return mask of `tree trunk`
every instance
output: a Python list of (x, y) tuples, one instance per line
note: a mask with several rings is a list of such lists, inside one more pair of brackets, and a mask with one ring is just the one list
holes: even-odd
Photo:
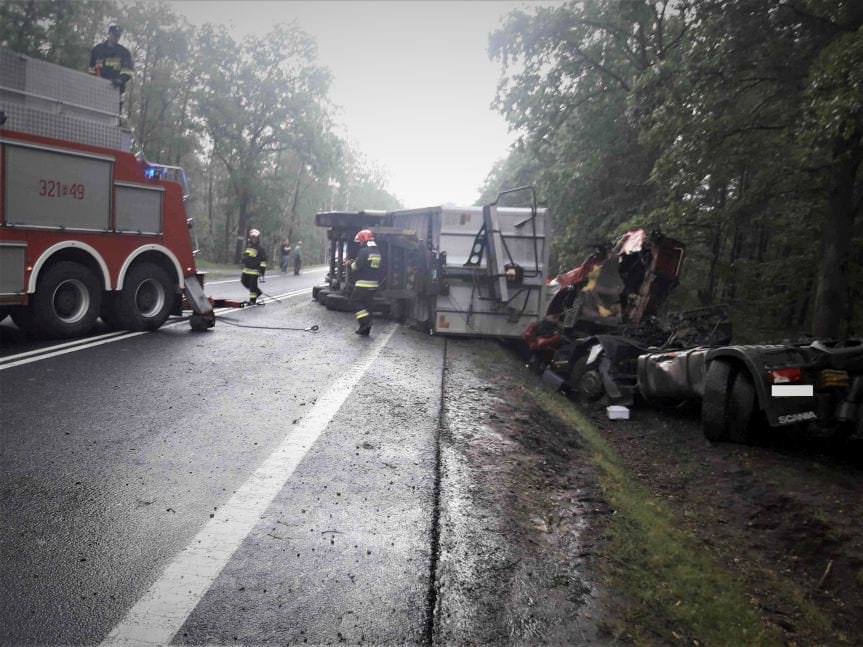
[(209, 237), (212, 238), (214, 225), (213, 221), (214, 211), (214, 169), (212, 159), (211, 159), (208, 165), (208, 191), (207, 195), (208, 215), (208, 229)]
[(815, 337), (838, 338), (842, 332), (842, 321), (847, 313), (849, 263), (852, 243), (855, 210), (854, 191), (855, 180), (863, 157), (861, 139), (858, 135), (853, 141), (843, 140), (837, 143), (834, 149), (834, 158), (840, 160), (835, 166), (821, 238), (821, 254), (818, 272), (818, 286), (815, 302), (814, 331)]
[(304, 165), (301, 163), (299, 167), (295, 184), (290, 211), (290, 217), (288, 227), (288, 238), (293, 241), (294, 237), (293, 234), (297, 219), (297, 210), (302, 179), (303, 175)]
[(717, 222), (714, 228), (711, 245), (711, 255), (708, 276), (708, 281), (706, 290), (702, 293), (701, 305), (706, 306), (714, 304), (717, 290), (717, 275), (718, 265), (722, 251), (722, 244), (723, 228), (721, 222)]
[(225, 219), (224, 238), (220, 260), (223, 262), (229, 262), (231, 255), (231, 237), (232, 227), (231, 210), (226, 208), (225, 213)]
[(24, 19), (18, 29), (16, 45), (14, 49), (19, 52), (27, 52), (33, 54), (26, 46), (28, 39), (31, 39), (32, 34), (30, 32), (36, 19), (36, 11), (35, 0), (29, 0), (26, 6), (26, 10)]
[(238, 220), (236, 231), (236, 241), (234, 255), (234, 263), (238, 264), (241, 262), (244, 244), (248, 227), (248, 190), (244, 187), (239, 197)]

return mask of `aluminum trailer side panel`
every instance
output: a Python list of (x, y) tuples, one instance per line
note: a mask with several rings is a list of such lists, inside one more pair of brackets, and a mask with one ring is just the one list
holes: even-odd
[[(481, 207), (461, 208), (443, 207), (440, 213), (437, 249), (447, 254), (443, 270), (446, 289), (435, 298), (433, 328), (435, 334), (518, 338), (530, 323), (541, 319), (545, 310), (547, 295), (545, 279), (549, 250), (547, 239), (547, 210), (540, 208), (534, 216), (532, 209), (491, 207), (485, 218)], [(487, 245), (479, 261), (467, 266), (477, 235), (484, 223), (487, 227)], [(506, 281), (504, 274), (506, 266), (519, 266), (523, 274), (517, 281)]]

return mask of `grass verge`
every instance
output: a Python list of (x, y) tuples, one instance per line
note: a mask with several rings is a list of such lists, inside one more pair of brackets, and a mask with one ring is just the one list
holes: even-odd
[(602, 562), (611, 592), (625, 601), (619, 616), (609, 619), (608, 625), (617, 638), (630, 639), (637, 643), (669, 643), (717, 645), (780, 645), (782, 640), (761, 621), (760, 616), (741, 585), (712, 558), (705, 546), (676, 520), (673, 512), (630, 477), (617, 454), (592, 423), (569, 402), (537, 385), (524, 384), (540, 406), (576, 431), (589, 449), (601, 475), (601, 484), (608, 501), (615, 511), (605, 529), (607, 544)]

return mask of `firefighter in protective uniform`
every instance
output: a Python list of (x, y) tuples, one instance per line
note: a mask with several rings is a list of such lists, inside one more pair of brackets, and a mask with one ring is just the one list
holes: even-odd
[(354, 241), (360, 244), (360, 249), (355, 260), (349, 263), (355, 280), (352, 296), (356, 309), (355, 314), (358, 323), (357, 334), (366, 336), (370, 334), (373, 320), (372, 313), (373, 299), (379, 284), (382, 265), (382, 255), (374, 240), (374, 236), (372, 230), (364, 229), (356, 234)]
[(90, 55), (89, 72), (94, 75), (103, 77), (111, 81), (114, 86), (118, 88), (121, 94), (124, 92), (126, 84), (132, 77), (134, 66), (132, 58), (128, 49), (118, 43), (122, 33), (122, 28), (115, 24), (109, 26), (107, 39), (93, 47)]
[(260, 231), (254, 228), (249, 230), (247, 245), (243, 253), (242, 261), (243, 267), (241, 277), (241, 282), (249, 291), (249, 303), (255, 305), (260, 292), (258, 286), (258, 279), (264, 277), (267, 267), (267, 260), (265, 252), (260, 243)]

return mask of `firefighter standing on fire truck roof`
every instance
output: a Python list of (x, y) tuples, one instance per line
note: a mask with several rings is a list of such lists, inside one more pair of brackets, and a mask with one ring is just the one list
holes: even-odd
[(131, 55), (128, 49), (118, 43), (123, 31), (116, 23), (109, 26), (107, 39), (92, 48), (90, 56), (89, 73), (111, 80), (112, 84), (119, 89), (121, 94), (125, 91), (126, 83), (131, 79), (134, 66)]
[(255, 304), (260, 292), (258, 288), (258, 279), (264, 277), (266, 271), (267, 265), (266, 253), (260, 243), (260, 231), (254, 228), (249, 230), (248, 235), (248, 244), (244, 251), (242, 260), (243, 268), (241, 276), (241, 282), (249, 291), (249, 304)]
[(354, 280), (354, 286), (352, 297), (355, 304), (358, 327), (356, 334), (366, 336), (370, 335), (373, 319), (372, 314), (373, 298), (379, 285), (379, 276), (381, 272), (382, 256), (374, 240), (374, 236), (372, 230), (364, 229), (356, 234), (354, 241), (360, 244), (360, 249), (355, 260), (349, 261)]

